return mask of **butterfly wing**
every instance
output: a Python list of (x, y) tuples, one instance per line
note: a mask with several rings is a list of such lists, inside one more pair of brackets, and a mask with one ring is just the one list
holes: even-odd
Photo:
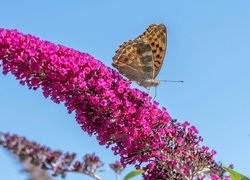
[(147, 88), (150, 86), (146, 83), (149, 82), (153, 79), (154, 74), (153, 69), (154, 69), (153, 60), (153, 55), (152, 50), (150, 44), (146, 41), (142, 39), (135, 39), (135, 40), (127, 42), (120, 46), (120, 47), (113, 58), (113, 62), (112, 64), (116, 69), (117, 67), (118, 71), (129, 79), (133, 81), (135, 81), (140, 85), (145, 86), (143, 87)]
[(155, 24), (151, 24), (143, 34), (144, 35), (139, 36), (138, 39), (142, 39), (146, 41), (150, 44), (153, 53), (154, 65), (154, 73), (153, 78), (154, 80), (157, 76), (162, 66), (166, 52), (167, 44), (167, 32), (166, 28), (164, 24), (157, 25)]

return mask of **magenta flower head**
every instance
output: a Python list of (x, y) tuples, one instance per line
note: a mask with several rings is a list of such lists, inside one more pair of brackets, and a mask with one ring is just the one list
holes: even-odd
[(124, 168), (120, 161), (115, 161), (115, 162), (110, 164), (110, 167), (115, 173), (120, 174), (120, 173)]
[(26, 85), (31, 89), (42, 88), (45, 98), (49, 97), (56, 103), (64, 103), (70, 114), (73, 110), (76, 114), (76, 119), (82, 129), (90, 135), (96, 134), (100, 144), (108, 147), (112, 145), (112, 150), (121, 157), (120, 161), (124, 167), (128, 164), (135, 164), (139, 169), (143, 162), (145, 172), (143, 178), (148, 179), (156, 178), (156, 179), (177, 177), (180, 178), (187, 178), (194, 177), (197, 169), (213, 165), (213, 154), (206, 148), (201, 148), (199, 144), (202, 140), (198, 135), (197, 129), (186, 122), (181, 124), (171, 118), (165, 108), (160, 109), (157, 102), (150, 102), (151, 98), (147, 94), (135, 89), (130, 88), (130, 82), (122, 78), (119, 74), (88, 54), (77, 51), (60, 45), (56, 45), (47, 41), (43, 41), (36, 37), (31, 35), (25, 35), (15, 30), (8, 30), (0, 28), (0, 54), (1, 64), (4, 74), (10, 72), (19, 80), (21, 85)]
[(99, 157), (94, 154), (86, 154), (84, 157), (84, 169), (94, 173), (96, 172), (96, 170), (102, 166), (103, 166), (103, 164), (99, 158)]
[[(37, 173), (43, 172), (43, 175), (45, 170), (48, 171), (52, 171), (52, 176), (58, 176), (65, 177), (66, 173), (73, 172), (77, 172), (85, 174), (99, 180), (100, 179), (95, 172), (97, 168), (101, 167), (101, 162), (98, 157), (93, 154), (91, 155), (87, 155), (84, 157), (84, 161), (80, 162), (81, 161), (75, 161), (76, 154), (72, 153), (63, 153), (59, 151), (53, 150), (48, 147), (40, 145), (34, 142), (30, 141), (23, 137), (16, 135), (12, 135), (0, 132), (0, 145), (11, 152), (16, 155), (16, 157), (26, 166), (26, 170), (28, 164), (28, 172), (34, 175), (38, 175)], [(51, 178), (38, 176), (37, 178), (30, 178), (33, 179), (46, 179), (50, 180)], [(46, 174), (49, 176), (49, 174), (45, 173)]]

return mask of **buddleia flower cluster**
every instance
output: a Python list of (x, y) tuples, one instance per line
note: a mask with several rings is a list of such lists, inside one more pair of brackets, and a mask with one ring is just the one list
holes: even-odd
[(69, 113), (75, 112), (76, 116), (76, 120), (84, 131), (91, 135), (95, 134), (100, 145), (108, 147), (112, 146), (112, 151), (121, 157), (120, 161), (124, 167), (129, 164), (134, 164), (137, 169), (144, 168), (144, 179), (169, 179), (173, 178), (182, 179), (189, 179), (195, 177), (199, 171), (205, 168), (213, 168), (215, 151), (208, 150), (208, 147), (201, 146), (202, 139), (198, 134), (197, 129), (186, 122), (180, 123), (172, 119), (164, 107), (160, 109), (156, 101), (152, 102), (148, 94), (135, 89), (130, 88), (131, 82), (124, 79), (120, 74), (106, 66), (100, 61), (89, 55), (61, 45), (56, 45), (50, 42), (42, 40), (32, 35), (25, 35), (15, 30), (11, 30), (0, 28), (0, 57), (3, 74), (12, 73), (21, 84), (25, 85), (34, 90), (41, 88), (45, 97), (50, 99), (56, 103), (64, 103)]
[(52, 179), (46, 171), (52, 171), (52, 176), (58, 176), (65, 177), (67, 173), (72, 172), (76, 172), (85, 174), (97, 180), (102, 179), (95, 173), (103, 164), (99, 158), (99, 157), (94, 154), (86, 154), (81, 161), (75, 160), (76, 154), (74, 153), (64, 153), (61, 151), (53, 150), (48, 147), (39, 145), (38, 143), (29, 140), (23, 137), (16, 135), (17, 134), (12, 135), (5, 133), (0, 132), (0, 145), (6, 149), (14, 154), (24, 165), (26, 171), (34, 177), (30, 179)]

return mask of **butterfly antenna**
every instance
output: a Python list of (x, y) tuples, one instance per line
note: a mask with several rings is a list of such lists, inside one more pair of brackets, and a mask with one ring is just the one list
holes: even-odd
[(159, 80), (159, 82), (174, 82), (183, 83), (185, 81), (181, 81), (171, 80)]

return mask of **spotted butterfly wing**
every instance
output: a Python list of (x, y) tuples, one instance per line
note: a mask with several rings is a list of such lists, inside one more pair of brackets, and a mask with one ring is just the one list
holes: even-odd
[(132, 41), (126, 42), (122, 45), (120, 47), (116, 52), (115, 56), (114, 56), (112, 65), (118, 69), (118, 71), (129, 79), (136, 82), (140, 85), (148, 89), (152, 86), (156, 86), (160, 83), (154, 78), (158, 75), (164, 59), (166, 48), (166, 29), (162, 23), (158, 26), (152, 23), (142, 35)]
[(161, 68), (162, 67), (166, 52), (167, 44), (167, 32), (166, 28), (164, 24), (157, 25), (155, 24), (151, 24), (143, 34), (144, 35), (138, 36), (148, 42), (150, 45), (153, 53), (154, 65), (154, 78), (156, 78)]

